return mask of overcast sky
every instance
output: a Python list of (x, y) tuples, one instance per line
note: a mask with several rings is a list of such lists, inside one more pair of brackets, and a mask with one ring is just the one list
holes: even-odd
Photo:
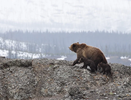
[(50, 31), (84, 31), (93, 31), (97, 30), (102, 31), (107, 31), (111, 32), (112, 30), (115, 31), (122, 32), (131, 33), (131, 0), (0, 0), (0, 31), (4, 32), (10, 29), (14, 30), (18, 29), (23, 30), (39, 30), (44, 31), (48, 29)]

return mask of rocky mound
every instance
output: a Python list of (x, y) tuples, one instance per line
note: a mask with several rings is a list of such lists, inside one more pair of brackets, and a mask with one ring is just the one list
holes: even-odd
[(4, 58), (0, 58), (0, 100), (86, 100), (84, 99), (91, 100), (102, 99), (102, 100), (106, 99), (111, 100), (126, 100), (131, 99), (131, 69), (130, 67), (118, 64), (110, 64), (112, 68), (113, 77), (113, 81), (110, 80), (110, 78), (97, 72), (93, 74), (89, 72), (89, 71), (85, 69), (81, 69), (79, 65), (73, 66), (69, 66), (73, 63), (72, 62), (66, 61), (61, 61), (49, 59), (42, 59), (26, 60), (8, 59)]

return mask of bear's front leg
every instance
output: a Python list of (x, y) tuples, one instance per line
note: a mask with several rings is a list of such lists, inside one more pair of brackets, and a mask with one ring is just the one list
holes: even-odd
[(78, 63), (79, 59), (78, 58), (73, 62), (72, 66), (73, 66)]

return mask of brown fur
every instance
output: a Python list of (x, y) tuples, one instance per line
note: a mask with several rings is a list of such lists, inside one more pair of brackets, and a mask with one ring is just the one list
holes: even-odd
[(77, 58), (73, 63), (73, 65), (77, 64), (81, 57), (82, 58), (83, 57), (91, 60), (94, 61), (95, 64), (97, 67), (98, 63), (102, 62), (106, 64), (107, 62), (107, 61), (104, 55), (101, 50), (95, 47), (90, 46), (85, 44), (84, 43), (80, 44), (77, 42), (78, 43), (73, 43), (69, 48), (69, 49), (77, 54)]
[(86, 69), (87, 67), (88, 66), (89, 66), (91, 70), (89, 71), (91, 72), (95, 72), (97, 68), (96, 67), (95, 63), (93, 61), (83, 57), (80, 59), (80, 62), (84, 62), (84, 65), (81, 67)]

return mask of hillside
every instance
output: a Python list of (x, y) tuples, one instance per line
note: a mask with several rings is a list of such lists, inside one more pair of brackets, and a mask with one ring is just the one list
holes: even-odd
[(1, 56), (0, 61), (0, 92), (0, 100), (86, 100), (84, 99), (92, 100), (101, 99), (114, 100), (112, 99), (119, 100), (127, 100), (131, 99), (131, 67), (119, 64), (112, 63), (108, 63), (111, 65), (113, 76), (113, 80), (115, 81), (111, 81), (108, 77), (97, 72), (93, 74), (88, 71), (88, 70), (79, 68), (82, 65), (71, 66), (72, 62), (64, 60), (63, 61), (59, 60), (47, 59), (31, 59), (27, 60), (17, 59), (12, 59), (2, 58)]
[(45, 57), (45, 54), (43, 53), (41, 53), (41, 49), (44, 48), (46, 48), (47, 45), (45, 44), (38, 45), (38, 44), (26, 42), (22, 42), (10, 39), (4, 39), (0, 37), (0, 56), (4, 56), (10, 58), (14, 58), (25, 59), (38, 58)]

